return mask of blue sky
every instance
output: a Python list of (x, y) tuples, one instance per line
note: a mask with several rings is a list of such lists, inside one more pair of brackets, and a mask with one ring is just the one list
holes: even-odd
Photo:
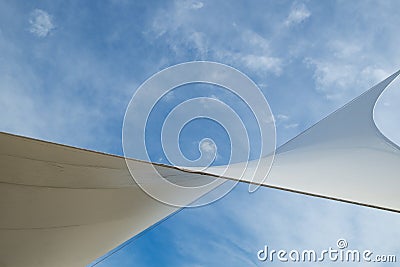
[[(230, 65), (242, 71), (257, 83), (268, 100), (276, 120), (278, 145), (286, 141), (400, 68), (398, 1), (280, 1), (131, 1), (123, 0), (97, 1), (0, 1), (0, 130), (13, 133), (75, 146), (122, 155), (121, 136), (123, 117), (130, 99), (138, 86), (154, 73), (174, 64), (195, 60), (210, 60)], [(239, 185), (227, 196), (214, 204), (201, 208), (185, 209), (146, 232), (96, 266), (235, 266), (264, 265), (256, 260), (256, 252), (265, 244), (288, 248), (319, 248), (333, 245), (338, 238), (346, 238), (354, 249), (366, 247), (382, 253), (400, 254), (400, 217), (396, 214), (263, 188), (252, 194), (247, 193), (246, 185)], [(378, 103), (375, 114), (378, 126), (388, 137), (399, 144), (400, 94), (397, 86), (391, 86)], [(197, 150), (193, 150), (191, 146), (206, 136), (193, 125), (182, 140), (182, 147), (189, 157), (196, 157)], [(176, 92), (172, 102), (199, 95), (224, 97), (216, 88), (200, 89), (192, 87), (186, 94)], [(226, 137), (216, 125), (210, 125), (209, 137), (214, 137), (221, 154), (218, 163), (224, 163), (226, 155)], [(152, 130), (155, 134), (160, 120), (170, 108), (164, 102), (154, 115)], [(154, 146), (151, 155), (154, 160), (163, 162), (158, 146)], [(236, 106), (245, 117), (245, 107)]]

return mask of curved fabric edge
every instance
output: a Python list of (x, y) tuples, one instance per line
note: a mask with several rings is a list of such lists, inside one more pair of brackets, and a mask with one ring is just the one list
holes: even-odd
[[(4, 133), (0, 133), (0, 215), (0, 266), (8, 266), (17, 267), (21, 266), (43, 267), (58, 266), (63, 267), (84, 266), (178, 210), (178, 208), (166, 205), (155, 200), (147, 195), (132, 180), (123, 157), (115, 156)], [(189, 184), (194, 184), (211, 177), (181, 171), (175, 168), (157, 164), (155, 166), (161, 175), (173, 181)], [(142, 161), (131, 160), (136, 169), (142, 170), (141, 175), (148, 177), (149, 181), (155, 181), (160, 178), (154, 176), (155, 171), (147, 172), (153, 164)], [(207, 192), (203, 191), (196, 195), (184, 194), (175, 197), (189, 204)]]
[[(399, 75), (400, 70), (393, 74), (344, 106), (281, 146), (276, 150), (275, 159), (268, 177), (263, 185), (269, 187), (326, 198), (393, 211), (400, 212), (400, 198), (397, 193), (400, 187), (400, 151), (399, 147), (382, 134), (375, 124), (373, 117), (374, 108), (378, 98), (389, 84)], [(251, 183), (251, 175), (254, 171), (239, 173), (245, 163), (230, 165), (230, 174), (225, 178), (236, 179)], [(224, 175), (222, 172), (225, 167), (211, 167), (204, 172), (215, 175)], [(250, 170), (253, 166), (249, 161)]]
[[(0, 209), (2, 216), (0, 223), (0, 266), (81, 266), (86, 264), (171, 214), (178, 209), (159, 202), (146, 195), (131, 180), (123, 158), (2, 133), (0, 137), (1, 148)], [(264, 186), (400, 212), (400, 199), (398, 195), (400, 166), (400, 151), (378, 129), (373, 120), (373, 110), (376, 100), (383, 91), (400, 73), (397, 72), (345, 106), (277, 149), (275, 160)], [(189, 182), (220, 175), (218, 168), (211, 168), (204, 172), (157, 165), (162, 174)], [(251, 182), (250, 178), (235, 174), (227, 178)], [(200, 196), (180, 196), (189, 203)], [(152, 163), (134, 161), (139, 169)]]

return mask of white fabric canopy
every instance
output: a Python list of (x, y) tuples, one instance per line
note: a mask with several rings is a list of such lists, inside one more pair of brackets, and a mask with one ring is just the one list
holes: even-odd
[[(163, 204), (146, 195), (131, 179), (124, 158), (8, 134), (0, 132), (0, 215), (0, 266), (26, 267), (83, 266), (176, 211), (176, 208)], [(353, 101), (279, 148), (269, 176), (262, 185), (265, 186), (335, 199), (400, 212), (400, 197), (398, 193), (400, 182), (400, 149), (381, 134), (373, 123), (373, 110), (375, 102), (384, 89), (400, 72), (397, 72)], [(191, 185), (200, 184), (210, 179), (210, 175), (219, 175), (221, 168), (215, 167), (207, 169), (207, 173), (196, 173), (175, 167), (157, 165), (157, 170), (171, 181)], [(145, 172), (152, 163), (130, 160), (136, 169), (151, 182), (157, 181), (154, 172)], [(229, 172), (225, 174), (229, 179), (251, 181), (251, 170), (243, 176), (234, 172), (238, 164), (229, 167)], [(176, 195), (181, 201), (190, 203), (206, 192), (201, 192), (197, 195)]]
[[(4, 133), (0, 133), (0, 173), (0, 266), (39, 266), (43, 267), (52, 266), (84, 266), (177, 210), (177, 208), (165, 205), (148, 196), (132, 181), (124, 158), (60, 145)], [(179, 171), (177, 169), (160, 165), (156, 167), (160, 173), (174, 182), (197, 183), (206, 176)], [(151, 163), (132, 160), (132, 164), (150, 181), (158, 179), (150, 169)], [(188, 195), (175, 196), (183, 202), (189, 203), (200, 196)]]
[[(400, 148), (381, 133), (376, 126), (373, 119), (373, 113), (376, 101), (387, 86), (398, 76), (400, 71), (392, 75), (343, 107), (300, 134), (277, 149), (273, 165), (267, 179), (262, 184), (266, 186), (318, 196), (399, 212), (400, 208)], [(228, 171), (225, 175), (232, 179), (240, 178), (244, 181), (251, 182), (254, 167), (250, 161), (247, 173), (241, 176), (241, 172), (243, 163), (235, 164), (228, 167)], [(225, 166), (208, 168), (205, 172), (220, 175)]]

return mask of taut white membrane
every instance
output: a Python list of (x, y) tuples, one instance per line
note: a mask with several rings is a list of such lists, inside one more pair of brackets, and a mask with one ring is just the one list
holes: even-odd
[[(124, 158), (65, 146), (8, 134), (0, 133), (0, 215), (0, 266), (26, 267), (83, 266), (177, 210), (178, 209), (161, 203), (148, 196), (133, 182), (127, 169)], [(279, 148), (269, 176), (262, 185), (400, 212), (399, 182), (400, 164), (400, 149), (381, 134), (374, 124), (373, 111), (376, 100), (389, 83), (398, 76), (397, 72), (362, 95)], [(206, 173), (197, 173), (168, 166), (156, 165), (159, 175), (188, 185), (201, 184), (220, 172), (218, 167), (208, 168)], [(148, 177), (148, 182), (158, 182), (153, 172), (147, 172), (151, 163), (134, 160), (130, 162), (143, 177)], [(206, 192), (197, 195), (185, 194), (174, 196), (180, 201), (190, 203)], [(236, 177), (232, 171), (227, 178), (247, 180), (246, 172), (243, 177)], [(229, 168), (235, 170), (235, 163)]]
[[(398, 71), (363, 94), (280, 147), (276, 150), (274, 162), (268, 177), (262, 185), (276, 188), (339, 200), (399, 212), (400, 208), (400, 148), (381, 133), (376, 126), (373, 119), (373, 113), (376, 101), (387, 86), (399, 75), (400, 71)], [(225, 178), (238, 179), (239, 173), (234, 171), (236, 166), (240, 170), (241, 163), (230, 165), (230, 176)], [(216, 175), (221, 174), (220, 167), (208, 167), (205, 172)], [(250, 182), (252, 175), (248, 177), (246, 172), (240, 179)], [(251, 171), (255, 168), (247, 168)], [(253, 162), (249, 162), (250, 167)]]
[[(0, 266), (64, 267), (84, 266), (179, 209), (154, 200), (142, 191), (138, 185), (134, 183), (127, 168), (124, 158), (65, 146), (4, 133), (0, 133), (0, 262)], [(160, 180), (153, 170), (154, 166), (158, 173), (176, 183), (191, 185), (212, 179), (208, 176), (180, 171), (175, 168), (133, 160), (129, 164), (137, 170), (137, 174), (147, 178), (147, 182), (156, 182)], [(189, 204), (207, 191), (197, 191), (196, 195), (188, 193), (175, 196), (178, 201)]]

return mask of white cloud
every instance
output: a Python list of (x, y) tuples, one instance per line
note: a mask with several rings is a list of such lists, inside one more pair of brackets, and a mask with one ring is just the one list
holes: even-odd
[(282, 71), (282, 60), (278, 58), (274, 57), (264, 56), (255, 55), (249, 54), (251, 55), (245, 55), (242, 60), (245, 65), (246, 66), (252, 70), (256, 72), (259, 70), (264, 70), (271, 71), (277, 75), (279, 75)]
[[(308, 48), (310, 52), (305, 62), (314, 69), (314, 78), (316, 90), (332, 102), (343, 104), (382, 80), (398, 69), (398, 60), (399, 54), (397, 46), (399, 35), (394, 34), (397, 30), (396, 26), (399, 22), (399, 18), (394, 12), (395, 8), (394, 3), (373, 5), (363, 2), (348, 2), (335, 6), (335, 11), (331, 13), (332, 19), (328, 25), (324, 24), (322, 16), (318, 14), (312, 15), (321, 22), (319, 27), (314, 30), (315, 39), (310, 42)], [(384, 17), (371, 14), (388, 14)]]
[(311, 13), (304, 4), (300, 3), (302, 4), (296, 4), (292, 5), (290, 12), (284, 24), (287, 26), (298, 24), (304, 21), (311, 16)]
[(337, 39), (339, 40), (335, 40), (328, 44), (329, 49), (333, 51), (333, 54), (336, 58), (340, 58), (344, 59), (358, 55), (360, 55), (362, 51), (364, 46), (363, 42), (360, 42), (356, 41), (350, 42), (343, 40)]
[[(372, 66), (367, 66), (361, 70), (361, 74), (364, 78), (373, 82), (377, 82), (381, 81), (389, 76), (391, 73), (381, 68), (371, 67)], [(368, 78), (369, 76), (369, 79)]]
[(206, 140), (208, 139), (204, 140), (200, 143), (200, 147), (201, 151), (206, 153), (209, 154), (214, 154), (216, 151), (216, 147), (214, 143), (210, 140)]
[(203, 57), (207, 56), (208, 52), (208, 44), (206, 36), (203, 32), (195, 31), (196, 32), (192, 32), (188, 37), (188, 40), (197, 50), (200, 56)]
[(300, 125), (297, 123), (290, 123), (292, 124), (288, 124), (284, 125), (285, 130), (286, 129), (291, 129), (296, 128)]
[[(110, 65), (93, 55), (92, 51), (85, 50), (80, 47), (63, 46), (64, 42), (59, 42), (55, 39), (56, 45), (40, 42), (28, 43), (18, 38), (14, 39), (0, 34), (0, 49), (3, 53), (0, 57), (0, 105), (4, 111), (0, 115), (0, 131), (23, 135), (45, 140), (112, 153), (118, 153), (119, 140), (110, 134), (109, 129), (106, 125), (116, 118), (121, 118), (132, 91), (136, 84), (132, 78), (122, 79), (116, 78), (119, 74), (115, 67)], [(23, 29), (26, 25), (14, 24), (10, 21), (10, 29), (16, 31)], [(28, 51), (34, 55), (34, 62), (26, 54), (19, 51)], [(21, 11), (13, 15), (19, 18), (24, 18), (25, 13)], [(93, 136), (101, 136), (102, 142), (98, 142)], [(13, 13), (8, 10), (0, 8), (0, 12)], [(110, 114), (109, 110), (114, 110)]]
[(243, 29), (240, 34), (241, 39), (243, 42), (243, 48), (241, 52), (234, 54), (237, 61), (239, 61), (253, 72), (261, 74), (271, 72), (276, 75), (280, 75), (282, 71), (282, 66), (283, 64), (282, 59), (271, 55), (271, 50), (269, 41), (265, 38), (259, 34), (251, 30), (247, 29)]
[(193, 9), (199, 9), (203, 8), (204, 4), (203, 2), (197, 1), (191, 1), (189, 5), (190, 8)]
[(306, 59), (307, 64), (315, 68), (314, 74), (314, 78), (316, 86), (316, 90), (324, 94), (327, 99), (338, 99), (342, 98), (345, 90), (351, 85), (356, 83), (357, 75), (357, 67), (350, 64), (344, 64), (344, 62), (339, 63), (330, 61), (320, 60)]
[(356, 56), (349, 60), (339, 60), (335, 56), (324, 59), (306, 59), (305, 62), (310, 66), (314, 68), (314, 78), (317, 91), (325, 95), (326, 99), (338, 101), (340, 102), (347, 98), (356, 96), (361, 92), (366, 90), (378, 82), (390, 75), (390, 73), (379, 67), (373, 66), (369, 66), (362, 62), (357, 62)]
[(216, 50), (214, 50), (214, 55), (216, 59), (225, 62), (231, 62), (245, 67), (253, 73), (263, 76), (268, 73), (272, 73), (278, 76), (282, 73), (283, 64), (283, 60), (280, 58), (272, 55), (269, 41), (255, 32), (249, 29), (242, 29), (239, 33), (239, 37), (240, 43), (237, 44), (239, 48), (238, 51), (234, 51), (226, 49), (223, 46)]
[(289, 116), (282, 114), (278, 114), (277, 117), (277, 119), (281, 121), (285, 121), (289, 119)]
[(165, 42), (173, 52), (178, 59), (182, 58), (186, 60), (188, 56), (192, 57), (195, 53), (195, 59), (206, 60), (214, 60), (226, 63), (238, 67), (243, 67), (261, 76), (272, 73), (278, 76), (282, 73), (283, 61), (280, 57), (273, 55), (269, 42), (266, 38), (252, 29), (243, 25), (238, 25), (234, 23), (229, 23), (222, 37), (220, 27), (210, 27), (210, 25), (216, 25), (221, 24), (220, 20), (221, 16), (208, 16), (206, 22), (203, 16), (198, 13), (193, 11), (194, 7), (199, 8), (204, 6), (199, 2), (176, 1), (168, 10), (163, 9), (157, 12), (150, 24), (150, 30), (144, 34), (152, 41), (156, 40)]
[(55, 27), (52, 16), (50, 15), (46, 12), (40, 9), (36, 9), (31, 12), (29, 21), (30, 25), (30, 32), (37, 36), (38, 37), (46, 37), (51, 31), (55, 29)]

